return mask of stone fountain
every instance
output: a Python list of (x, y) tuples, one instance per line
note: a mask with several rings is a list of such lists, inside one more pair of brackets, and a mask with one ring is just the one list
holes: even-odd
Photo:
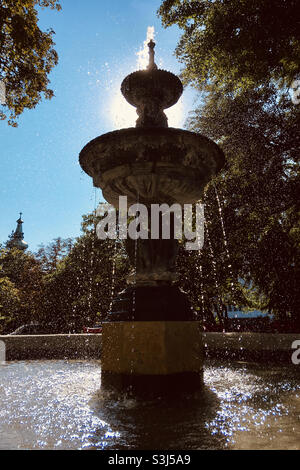
[[(155, 395), (167, 392), (198, 390), (202, 382), (202, 347), (200, 327), (186, 295), (176, 284), (175, 262), (179, 243), (171, 229), (171, 239), (164, 239), (161, 230), (158, 239), (126, 239), (126, 248), (133, 270), (128, 279), (128, 287), (113, 299), (111, 310), (103, 326), (102, 343), (102, 386), (119, 390), (131, 390), (133, 394), (151, 390)], [(190, 204), (200, 200), (206, 185), (225, 163), (223, 153), (215, 143), (204, 136), (181, 129), (169, 128), (164, 109), (171, 107), (177, 102), (184, 89), (178, 77), (167, 71), (158, 69), (154, 60), (154, 43), (151, 39), (149, 43), (149, 64), (146, 70), (137, 71), (127, 76), (122, 83), (121, 90), (126, 100), (137, 109), (138, 118), (135, 127), (107, 133), (92, 140), (82, 150), (79, 158), (82, 169), (92, 177), (94, 186), (101, 188), (105, 199), (117, 209), (119, 205), (119, 196), (127, 196), (128, 204), (144, 204), (150, 211), (151, 204)], [(169, 223), (174, 226), (174, 216)]]

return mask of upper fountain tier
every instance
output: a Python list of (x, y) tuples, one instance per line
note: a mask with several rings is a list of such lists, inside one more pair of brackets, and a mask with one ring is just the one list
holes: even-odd
[(224, 155), (220, 148), (211, 140), (199, 134), (180, 129), (168, 128), (167, 118), (163, 110), (175, 104), (183, 92), (182, 82), (172, 73), (158, 69), (154, 61), (154, 41), (149, 41), (149, 64), (146, 70), (137, 71), (127, 76), (121, 86), (121, 91), (128, 102), (136, 107), (139, 117), (135, 127), (110, 132), (94, 139), (83, 148), (79, 156), (80, 164), (84, 171), (92, 177), (94, 186), (102, 189), (103, 197), (117, 208), (120, 195), (127, 196), (130, 204), (138, 201), (145, 204), (158, 203), (193, 203), (201, 198), (205, 186), (224, 165)]
[(127, 76), (123, 81), (121, 87), (121, 91), (128, 103), (136, 107), (139, 117), (136, 123), (136, 127), (168, 127), (167, 118), (163, 110), (172, 106), (178, 101), (183, 91), (183, 87), (179, 78), (170, 72), (158, 69), (154, 60), (154, 50), (155, 44), (152, 40), (148, 43), (149, 51), (149, 64), (146, 70), (137, 71)]

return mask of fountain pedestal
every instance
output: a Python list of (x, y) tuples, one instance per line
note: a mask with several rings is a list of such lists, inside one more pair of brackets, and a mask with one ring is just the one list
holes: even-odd
[(190, 321), (128, 321), (124, 322), (103, 323), (102, 360), (102, 384), (107, 389), (126, 390), (139, 395), (161, 394), (193, 391), (200, 388), (202, 381), (202, 352), (201, 335), (198, 322)]
[[(175, 394), (177, 390), (185, 392), (200, 389), (202, 381), (202, 350), (200, 328), (186, 294), (176, 287), (175, 261), (179, 242), (174, 237), (174, 218), (170, 218), (170, 239), (165, 239), (160, 231), (158, 238), (153, 239), (149, 223), (147, 228), (149, 235), (146, 239), (126, 240), (126, 249), (134, 271), (128, 280), (129, 286), (113, 300), (111, 309), (103, 326), (102, 341), (102, 383), (105, 388), (136, 393), (160, 395), (166, 393)], [(179, 78), (169, 72), (158, 69), (154, 62), (154, 43), (149, 41), (150, 59), (148, 69), (132, 73), (123, 80), (121, 90), (127, 101), (137, 108), (138, 118), (136, 127), (108, 133), (93, 140), (84, 147), (80, 154), (80, 163), (84, 171), (92, 177), (94, 186), (101, 188), (105, 199), (118, 209), (120, 196), (127, 196), (128, 205), (142, 204), (149, 209), (153, 204), (182, 205), (194, 203), (202, 197), (205, 186), (224, 164), (224, 155), (215, 143), (201, 135), (178, 129), (168, 128), (167, 118), (163, 110), (175, 104), (182, 93), (183, 88)]]

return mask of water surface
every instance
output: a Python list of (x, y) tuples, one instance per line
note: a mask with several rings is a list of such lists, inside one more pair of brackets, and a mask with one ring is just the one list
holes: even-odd
[(299, 373), (297, 367), (253, 365), (238, 363), (228, 366), (215, 362), (207, 362), (204, 374), (205, 387), (198, 397), (183, 400), (142, 402), (126, 398), (116, 400), (105, 395), (101, 390), (100, 362), (94, 361), (57, 361), (31, 361), (9, 362), (0, 367), (0, 449), (163, 449), (167, 450), (176, 449), (184, 450), (201, 449), (300, 449), (300, 402)]

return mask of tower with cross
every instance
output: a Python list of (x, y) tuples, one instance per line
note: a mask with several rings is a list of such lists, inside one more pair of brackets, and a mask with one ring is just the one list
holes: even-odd
[(20, 216), (16, 222), (17, 222), (17, 226), (14, 232), (13, 230), (12, 232), (6, 245), (7, 245), (8, 248), (16, 248), (20, 250), (24, 251), (28, 248), (28, 244), (24, 241), (23, 224), (24, 223), (22, 219), (22, 212), (20, 212)]

